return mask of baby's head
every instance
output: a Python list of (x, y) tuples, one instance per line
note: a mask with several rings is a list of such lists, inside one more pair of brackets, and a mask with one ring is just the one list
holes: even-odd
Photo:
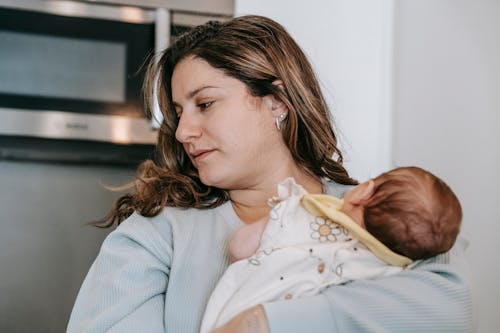
[(382, 174), (374, 179), (359, 185), (345, 195), (342, 210), (393, 251), (415, 260), (428, 258), (447, 251), (452, 247), (459, 232), (462, 218), (461, 206), (457, 198), (450, 188), (440, 179), (428, 172), (418, 167), (401, 167)]

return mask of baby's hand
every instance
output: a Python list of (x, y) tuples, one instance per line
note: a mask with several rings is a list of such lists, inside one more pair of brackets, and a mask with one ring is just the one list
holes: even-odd
[(241, 313), (235, 317), (228, 323), (210, 332), (212, 333), (269, 333), (269, 330), (266, 316), (262, 305), (257, 305)]

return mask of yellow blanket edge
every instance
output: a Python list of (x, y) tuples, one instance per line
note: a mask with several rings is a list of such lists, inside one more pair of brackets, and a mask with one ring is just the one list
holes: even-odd
[(357, 239), (362, 243), (380, 259), (389, 264), (394, 266), (405, 267), (412, 263), (411, 259), (396, 253), (391, 250), (366, 230), (356, 223), (348, 216), (339, 210), (342, 205), (343, 200), (327, 195), (323, 195), (305, 194), (301, 200), (304, 207), (307, 211), (316, 216), (326, 217), (350, 231), (353, 235)]

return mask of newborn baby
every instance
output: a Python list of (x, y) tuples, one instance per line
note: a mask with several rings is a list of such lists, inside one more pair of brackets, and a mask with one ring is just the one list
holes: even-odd
[(236, 231), (229, 241), (229, 254), (232, 262), (214, 290), (207, 306), (200, 333), (204, 333), (222, 325), (247, 308), (266, 302), (318, 294), (323, 288), (357, 279), (371, 279), (398, 273), (414, 260), (428, 258), (447, 251), (452, 247), (459, 232), (462, 215), (460, 203), (449, 187), (441, 180), (425, 170), (415, 167), (404, 167), (392, 170), (355, 187), (346, 194), (343, 200), (326, 195), (310, 195), (290, 177), (278, 185), (278, 196), (269, 200), (273, 208), (267, 218), (245, 226)]

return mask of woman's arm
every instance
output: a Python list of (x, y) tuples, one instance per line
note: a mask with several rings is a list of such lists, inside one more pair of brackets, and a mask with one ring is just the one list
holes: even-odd
[[(297, 333), (309, 331), (317, 333), (358, 332), (472, 332), (472, 305), (466, 266), (464, 260), (462, 240), (451, 252), (422, 262), (412, 269), (389, 277), (376, 280), (361, 280), (338, 286), (332, 286), (319, 295), (312, 297), (264, 304), (265, 314), (258, 315), (258, 312), (247, 311), (241, 316), (236, 317), (232, 325), (240, 324), (241, 330), (233, 328), (226, 332), (244, 332), (249, 322), (245, 317), (259, 318), (261, 330), (252, 332), (267, 333), (267, 328), (270, 333)], [(216, 333), (222, 333), (227, 331), (221, 330)]]
[(461, 239), (451, 252), (422, 262), (412, 269), (389, 277), (376, 280), (360, 280), (344, 285), (330, 287), (320, 295), (302, 300), (264, 304), (271, 333), (291, 332), (303, 332), (306, 328), (317, 333), (349, 332), (472, 332), (472, 304), (467, 271), (463, 252), (465, 247)]
[(156, 223), (152, 220), (145, 220), (137, 221), (137, 216), (133, 215), (107, 237), (81, 288), (73, 309), (66, 332), (164, 332), (164, 299), (167, 286), (172, 252), (171, 242), (168, 238), (171, 234), (168, 223)]

